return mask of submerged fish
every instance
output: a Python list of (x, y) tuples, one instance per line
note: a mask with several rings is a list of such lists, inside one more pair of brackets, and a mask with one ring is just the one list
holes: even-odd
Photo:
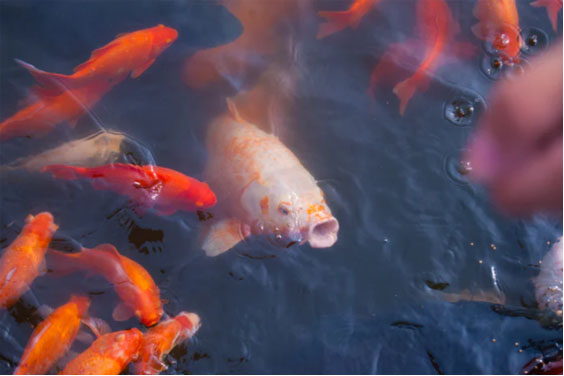
[(140, 374), (144, 375), (151, 374), (158, 374), (168, 368), (162, 361), (164, 357), (176, 346), (187, 339), (193, 337), (201, 325), (199, 316), (194, 313), (182, 312), (175, 317), (168, 319), (149, 329), (144, 335), (143, 343), (140, 349), (139, 359), (134, 363), (133, 368), (135, 374)]
[(563, 5), (563, 0), (536, 0), (530, 4), (535, 7), (545, 7), (547, 11), (550, 21), (554, 31), (557, 32), (558, 26), (558, 12), (562, 9)]
[(55, 310), (43, 321), (35, 328), (30, 338), (14, 374), (46, 374), (53, 365), (67, 352), (77, 336), (81, 323), (82, 318), (86, 313), (90, 305), (90, 301), (87, 297), (81, 296), (72, 296), (69, 302), (61, 306)]
[(77, 121), (86, 113), (112, 88), (115, 83), (99, 82), (91, 85), (75, 89), (69, 90), (53, 95), (47, 94), (37, 91), (38, 95), (38, 99), (9, 118), (0, 123), (0, 141), (4, 141), (16, 137), (22, 137), (41, 136), (51, 131), (58, 125), (65, 122), (72, 127), (76, 126)]
[(23, 169), (32, 172), (39, 172), (44, 166), (55, 164), (61, 164), (85, 167), (93, 167), (118, 161), (125, 153), (144, 154), (140, 157), (144, 157), (150, 155), (148, 151), (122, 133), (110, 131), (101, 131), (81, 139), (70, 141), (54, 148), (33, 156), (20, 158), (6, 165), (0, 167), (0, 170), (8, 170)]
[(457, 293), (448, 293), (442, 292), (438, 293), (442, 300), (449, 302), (454, 303), (461, 301), (481, 302), (485, 303), (494, 304), (504, 305), (506, 301), (505, 295), (500, 291), (485, 291), (481, 290), (477, 291), (471, 291), (467, 289)]
[(46, 72), (38, 69), (32, 65), (18, 60), (20, 64), (29, 71), (40, 84), (56, 91), (67, 89), (81, 88), (93, 84), (120, 81), (124, 75), (130, 74), (132, 78), (137, 78), (154, 63), (157, 57), (177, 39), (178, 34), (176, 30), (162, 25), (129, 33), (121, 34), (114, 40), (106, 45), (92, 52), (90, 59), (74, 68), (74, 75), (65, 75)]
[(61, 374), (74, 375), (119, 375), (129, 363), (137, 358), (139, 350), (143, 340), (143, 335), (138, 329), (134, 328), (133, 329), (109, 333), (101, 336), (92, 343), (90, 347), (66, 364)]
[(250, 234), (263, 234), (268, 235), (281, 244), (287, 246), (308, 241), (311, 247), (318, 248), (330, 247), (336, 242), (339, 225), (325, 201), (323, 193), (312, 176), (303, 166), (295, 155), (276, 137), (266, 133), (240, 117), (233, 103), (228, 99), (231, 114), (220, 117), (213, 122), (208, 130), (206, 144), (209, 158), (206, 165), (205, 174), (224, 206), (226, 217), (209, 225), (203, 240), (203, 248), (208, 256), (215, 256), (230, 249)]
[(520, 32), (518, 11), (514, 0), (478, 0), (473, 12), (474, 16), (480, 21), (472, 27), (472, 31), (476, 37), (489, 43), (498, 51), (503, 59), (505, 63), (518, 63), (522, 44), (522, 40)]
[(60, 165), (48, 165), (41, 169), (42, 172), (51, 172), (57, 179), (74, 180), (87, 177), (95, 189), (110, 190), (128, 197), (144, 208), (153, 208), (161, 215), (170, 215), (180, 210), (187, 211), (201, 210), (216, 205), (216, 196), (208, 185), (174, 170), (163, 167), (150, 165), (140, 166), (129, 164), (117, 163), (113, 164), (89, 168)]
[(533, 280), (535, 288), (535, 295), (540, 309), (544, 310), (548, 309), (554, 312), (562, 319), (563, 301), (563, 245), (561, 237), (551, 248), (542, 261), (540, 274)]
[(42, 212), (35, 216), (29, 215), (26, 219), (26, 224), (17, 238), (9, 245), (0, 258), (0, 308), (8, 308), (14, 304), (22, 294), (26, 292), (36, 277), (42, 273), (44, 268), (44, 256), (53, 234), (59, 227), (54, 223), (53, 216), (47, 212)]
[(159, 289), (149, 273), (138, 263), (120, 254), (114, 246), (109, 244), (104, 244), (91, 249), (84, 249), (78, 253), (66, 253), (54, 250), (49, 250), (48, 257), (49, 267), (57, 276), (80, 271), (102, 275), (113, 285), (116, 292), (122, 300), (115, 308), (112, 316), (117, 321), (122, 321), (130, 318), (133, 314), (138, 317), (143, 324), (147, 326), (153, 325), (159, 321), (163, 313)]
[(319, 27), (317, 35), (317, 39), (321, 39), (327, 37), (327, 36), (340, 31), (348, 27), (355, 29), (358, 27), (362, 19), (372, 8), (379, 0), (356, 0), (351, 4), (350, 8), (344, 11), (319, 11), (318, 15), (326, 20)]

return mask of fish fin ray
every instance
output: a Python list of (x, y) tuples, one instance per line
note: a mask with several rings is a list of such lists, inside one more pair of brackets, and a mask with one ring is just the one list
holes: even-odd
[(243, 223), (238, 219), (232, 218), (228, 218), (209, 224), (203, 233), (202, 248), (205, 252), (207, 256), (214, 257), (227, 251), (234, 247), (241, 241), (244, 239), (241, 228)]
[(246, 121), (241, 117), (239, 113), (236, 105), (234, 101), (230, 98), (226, 98), (226, 100), (229, 112), (236, 122), (241, 123), (246, 123)]
[(134, 315), (133, 311), (127, 304), (123, 302), (119, 302), (114, 309), (112, 313), (112, 318), (116, 321), (120, 322), (121, 321), (125, 321), (132, 317)]
[(108, 323), (104, 319), (88, 316), (87, 316), (82, 319), (82, 323), (86, 326), (98, 337), (111, 332), (111, 329)]

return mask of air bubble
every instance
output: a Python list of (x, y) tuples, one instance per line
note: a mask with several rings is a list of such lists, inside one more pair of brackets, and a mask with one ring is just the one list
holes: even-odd
[(529, 28), (522, 36), (523, 44), (522, 48), (522, 52), (528, 55), (535, 55), (547, 48), (549, 44), (549, 39), (547, 34), (543, 31), (537, 28)]
[(494, 57), (485, 55), (482, 60), (481, 65), (481, 69), (484, 74), (489, 78), (493, 80), (497, 80), (502, 77), (502, 73), (504, 69), (505, 65), (500, 57)]
[(474, 120), (478, 117), (480, 112), (484, 109), (485, 105), (484, 101), (480, 97), (463, 94), (447, 102), (444, 108), (444, 115), (447, 120), (458, 126), (467, 126), (472, 124)]
[(470, 161), (459, 160), (461, 159), (451, 156), (445, 158), (444, 169), (449, 179), (453, 182), (460, 185), (469, 185), (468, 174), (472, 171), (472, 167)]
[(522, 57), (521, 56), (519, 63), (512, 64), (511, 66), (506, 66), (506, 67), (503, 71), (503, 77), (510, 79), (513, 78), (518, 77), (522, 75), (528, 70), (530, 65), (528, 61)]

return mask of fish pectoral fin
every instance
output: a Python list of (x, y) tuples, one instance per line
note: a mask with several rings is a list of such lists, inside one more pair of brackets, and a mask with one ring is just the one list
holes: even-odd
[(486, 34), (485, 36), (482, 29), (482, 24), (480, 23), (474, 24), (471, 28), (472, 33), (478, 38), (483, 40), (484, 39), (486, 38)]
[(132, 317), (133, 316), (133, 312), (131, 308), (125, 303), (124, 302), (120, 302), (114, 309), (112, 314), (112, 318), (116, 321), (125, 321)]
[(237, 107), (234, 101), (230, 98), (226, 98), (226, 100), (229, 112), (235, 121), (239, 123), (246, 123), (246, 122), (241, 116), (238, 111)]
[(87, 316), (82, 318), (82, 323), (86, 326), (98, 337), (111, 332), (111, 328), (107, 322), (100, 318)]
[(89, 344), (93, 342), (94, 341), (94, 337), (93, 335), (89, 333), (84, 331), (80, 331), (77, 335), (75, 340), (81, 342), (85, 344)]
[(52, 313), (54, 309), (53, 308), (49, 306), (44, 304), (45, 305), (42, 305), (37, 309), (42, 318), (46, 318), (48, 316)]
[(135, 79), (136, 78), (137, 78), (145, 71), (155, 62), (156, 58), (153, 58), (141, 66), (135, 69), (131, 72), (131, 78)]
[(242, 223), (239, 219), (229, 218), (212, 223), (204, 230), (203, 237), (202, 248), (205, 252), (207, 256), (213, 257), (222, 254), (235, 246), (245, 238), (242, 231)]

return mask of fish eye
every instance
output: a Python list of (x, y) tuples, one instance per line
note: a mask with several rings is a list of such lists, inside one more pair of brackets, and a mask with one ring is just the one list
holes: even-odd
[(284, 215), (288, 215), (290, 211), (288, 207), (286, 205), (282, 204), (280, 204), (278, 208), (279, 212)]

